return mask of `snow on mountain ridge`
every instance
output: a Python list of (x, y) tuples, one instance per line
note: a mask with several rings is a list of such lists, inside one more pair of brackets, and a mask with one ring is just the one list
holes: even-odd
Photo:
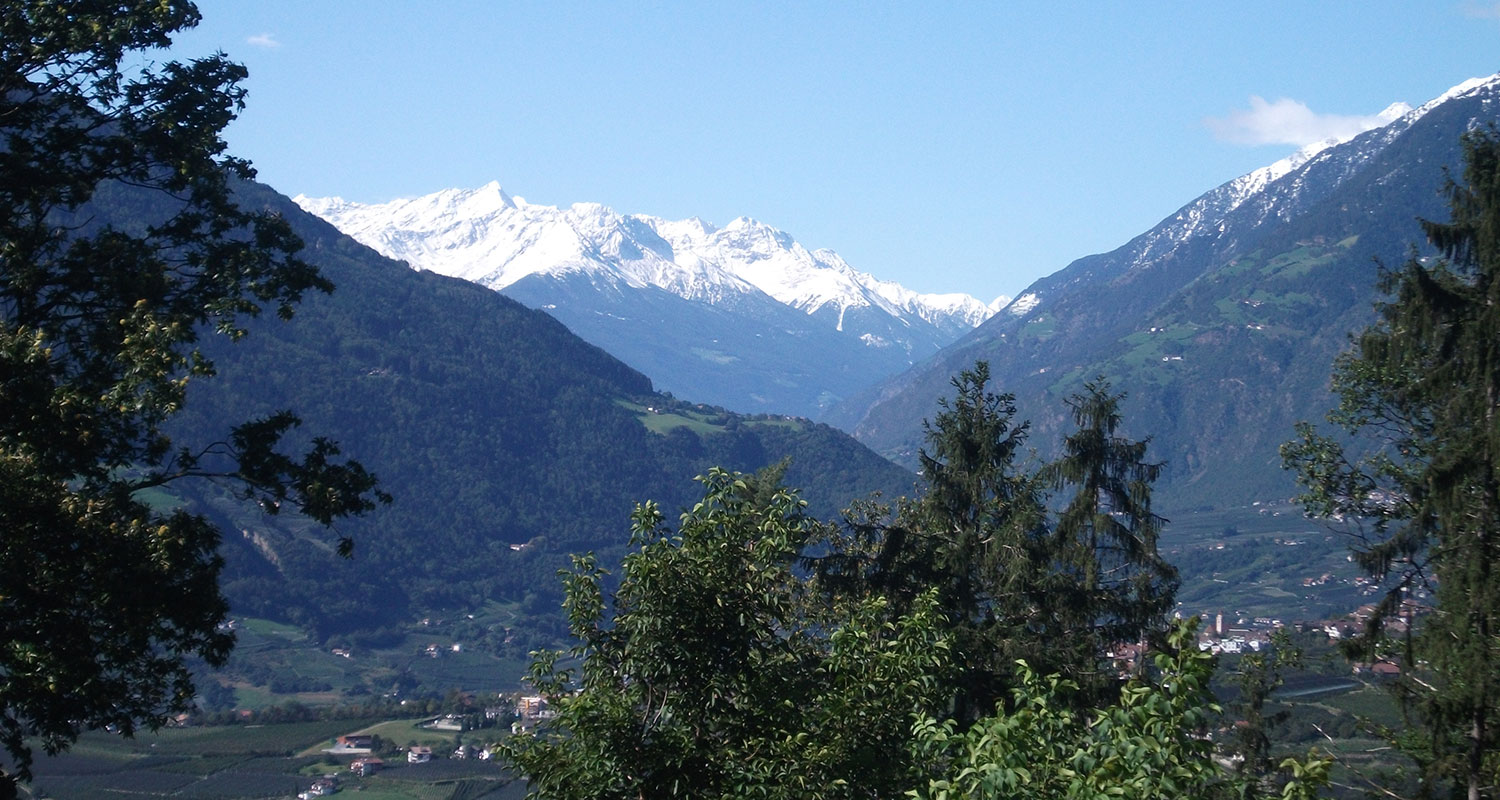
[[(1500, 72), (1487, 77), (1468, 79), (1415, 109), (1403, 102), (1391, 103), (1377, 116), (1382, 124), (1348, 137), (1327, 139), (1307, 145), (1291, 155), (1229, 181), (1195, 199), (1161, 223), (1122, 246), (1131, 253), (1122, 274), (1161, 263), (1167, 254), (1200, 237), (1215, 238), (1224, 237), (1226, 220), (1241, 208), (1263, 221), (1273, 214), (1284, 219), (1296, 212), (1310, 187), (1304, 177), (1312, 170), (1321, 170), (1320, 191), (1327, 192), (1357, 172), (1357, 165), (1395, 140), (1424, 116), (1445, 103), (1490, 88), (1500, 87)], [(1064, 271), (1037, 281), (1004, 309), (1010, 318), (1025, 318), (1063, 287), (1056, 280), (1062, 277), (1070, 284), (1088, 280), (1091, 268), (1081, 272)]]
[[(1261, 191), (1272, 183), (1300, 168), (1325, 150), (1348, 141), (1358, 134), (1326, 138), (1304, 146), (1291, 155), (1230, 181), (1224, 188), (1232, 199), (1225, 212), (1232, 210), (1249, 197)], [(1397, 102), (1389, 105), (1375, 117), (1381, 121), (1381, 128), (1401, 119), (1414, 110), (1405, 102)]]
[(1409, 111), (1409, 115), (1414, 115), (1413, 120), (1429, 112), (1438, 106), (1453, 99), (1457, 99), (1475, 92), (1492, 84), (1500, 83), (1500, 73), (1496, 73), (1489, 76), (1471, 78), (1452, 87), (1441, 95), (1425, 103), (1414, 111)]
[(759, 292), (810, 315), (830, 307), (836, 314), (840, 331), (846, 311), (856, 308), (876, 309), (910, 327), (914, 317), (939, 328), (978, 326), (991, 312), (983, 302), (964, 294), (921, 294), (855, 270), (832, 250), (808, 250), (787, 233), (749, 217), (740, 217), (719, 228), (698, 218), (675, 221), (644, 215), (623, 215), (599, 203), (576, 203), (566, 209), (532, 204), (506, 193), (496, 181), (474, 190), (448, 189), (429, 195), (377, 204), (352, 203), (338, 198), (294, 197), (296, 203), (386, 256), (403, 260), (418, 268), (466, 279), (500, 290), (528, 276), (585, 272), (595, 281), (619, 281), (636, 288), (654, 286), (690, 300), (719, 303), (736, 295)]

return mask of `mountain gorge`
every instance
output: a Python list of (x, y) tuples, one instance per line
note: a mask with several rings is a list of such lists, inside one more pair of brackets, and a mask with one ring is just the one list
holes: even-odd
[(582, 203), (563, 209), (529, 203), (492, 183), (475, 190), (454, 190), (376, 205), (298, 196), (295, 201), (373, 249), (416, 268), (473, 281), (552, 314), (576, 333), (648, 375), (672, 393), (744, 411), (820, 416), (826, 408), (881, 378), (898, 373), (973, 329), (1007, 299), (988, 305), (964, 294), (924, 295), (858, 271), (829, 249), (809, 250), (783, 231), (744, 216), (720, 228), (697, 218), (675, 222), (644, 215), (624, 215), (598, 204)]
[(979, 360), (989, 361), (998, 389), (1016, 394), (1022, 416), (1034, 420), (1037, 444), (1045, 451), (1067, 422), (1063, 399), (1099, 375), (1129, 395), (1124, 407), (1127, 430), (1154, 437), (1152, 453), (1169, 467), (1160, 494), (1169, 510), (1291, 496), (1295, 488), (1280, 468), (1278, 449), (1298, 419), (1319, 420), (1330, 406), (1328, 367), (1351, 333), (1371, 321), (1379, 264), (1397, 265), (1422, 244), (1417, 219), (1446, 219), (1445, 170), (1461, 166), (1459, 139), (1466, 130), (1500, 121), (1500, 76), (1467, 81), (1418, 109), (1388, 108), (1387, 124), (1341, 143), (1326, 142), (1212, 190), (1113, 252), (1081, 258), (1029, 287), (1010, 306), (935, 357), (844, 402), (826, 417), (889, 457), (910, 465), (921, 442), (921, 420), (932, 414), (952, 375)]

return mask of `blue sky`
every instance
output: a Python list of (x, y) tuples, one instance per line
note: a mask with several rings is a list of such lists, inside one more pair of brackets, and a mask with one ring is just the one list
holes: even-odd
[(227, 134), (233, 152), (254, 162), (263, 180), (283, 192), (375, 202), (498, 180), (510, 193), (553, 206), (588, 201), (674, 219), (695, 215), (720, 225), (746, 214), (783, 229), (808, 246), (834, 248), (856, 267), (921, 291), (966, 291), (987, 300), (1019, 290), (1083, 255), (1113, 249), (1218, 184), (1291, 153), (1300, 141), (1403, 101), (1416, 106), (1466, 79), (1500, 72), (1500, 5), (1474, 2), (1160, 3), (872, 3), (314, 2), (200, 0), (204, 23), (178, 39), (179, 57), (223, 50), (250, 69), (248, 108)]

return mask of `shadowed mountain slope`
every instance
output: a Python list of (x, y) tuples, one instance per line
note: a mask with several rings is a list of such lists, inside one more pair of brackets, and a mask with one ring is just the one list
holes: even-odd
[(293, 621), (323, 632), (366, 629), (430, 611), (557, 594), (556, 572), (571, 551), (597, 550), (608, 560), (623, 551), (633, 504), (654, 498), (669, 512), (690, 502), (698, 489), (691, 479), (714, 464), (749, 471), (789, 458), (788, 484), (801, 487), (816, 512), (827, 515), (868, 491), (909, 492), (913, 477), (829, 426), (783, 417), (749, 417), (656, 394), (648, 378), (579, 338), (551, 317), (477, 285), (409, 268), (374, 253), (265, 187), (248, 186), (243, 201), (284, 213), (308, 245), (303, 255), (338, 286), (335, 294), (307, 299), (291, 322), (257, 321), (249, 337), (235, 345), (211, 336), (205, 344), (220, 374), (194, 385), (179, 427), (215, 433), (240, 420), (290, 407), (304, 419), (303, 429), (335, 440), (378, 475), (397, 503), (339, 527), (358, 542), (352, 562), (330, 557), (330, 534), (282, 516), (269, 517), (206, 491), (195, 498), (226, 524), (230, 598), (237, 612)]

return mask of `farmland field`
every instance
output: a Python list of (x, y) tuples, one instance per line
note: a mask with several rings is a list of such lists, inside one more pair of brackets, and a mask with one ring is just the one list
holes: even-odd
[(38, 756), (29, 795), (36, 800), (81, 800), (95, 798), (187, 798), (191, 800), (227, 800), (293, 796), (324, 774), (337, 775), (345, 789), (366, 800), (446, 800), (453, 797), (494, 800), (520, 797), (525, 793), (497, 763), (438, 759), (427, 764), (407, 765), (401, 753), (386, 759), (389, 768), (376, 775), (361, 779), (347, 771), (348, 756), (335, 761), (324, 756), (320, 750), (339, 735), (361, 730), (375, 732), (402, 745), (409, 740), (431, 744), (441, 752), (454, 744), (455, 735), (415, 728), (416, 719), (397, 720), (341, 720), (260, 725), (232, 725), (166, 729), (130, 739), (103, 733), (87, 733), (71, 751), (56, 757)]

